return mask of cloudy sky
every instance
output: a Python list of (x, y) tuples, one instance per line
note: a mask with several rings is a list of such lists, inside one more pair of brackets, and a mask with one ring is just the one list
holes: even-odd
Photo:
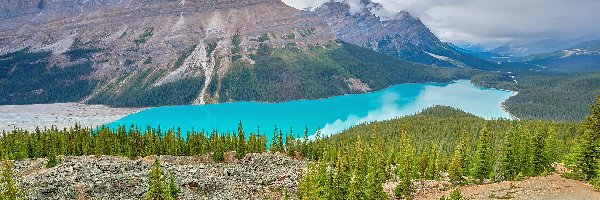
[[(492, 46), (504, 43), (517, 41), (524, 42), (538, 40), (546, 38), (563, 38), (567, 39), (582, 38), (596, 39), (600, 37), (600, 0), (372, 0), (383, 5), (386, 10), (393, 12), (404, 10), (411, 12), (414, 16), (419, 17), (441, 40), (451, 42), (480, 44), (488, 46)], [(329, 0), (282, 0), (287, 4), (297, 8), (316, 7)], [(359, 5), (360, 0), (335, 0), (344, 1), (355, 7)]]

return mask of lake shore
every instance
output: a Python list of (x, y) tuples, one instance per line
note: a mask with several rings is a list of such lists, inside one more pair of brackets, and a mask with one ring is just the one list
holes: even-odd
[(41, 128), (55, 126), (60, 129), (71, 127), (78, 123), (86, 127), (96, 127), (119, 119), (125, 116), (145, 110), (145, 108), (113, 108), (102, 105), (90, 105), (78, 103), (57, 103), (55, 104), (12, 105), (4, 105), (0, 106), (0, 131), (10, 131), (16, 128), (26, 130), (33, 131), (37, 127)]

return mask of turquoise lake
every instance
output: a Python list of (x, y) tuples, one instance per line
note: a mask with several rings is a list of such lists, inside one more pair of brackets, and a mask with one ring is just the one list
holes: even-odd
[(515, 94), (515, 92), (477, 87), (468, 80), (461, 80), (447, 83), (402, 84), (393, 86), (381, 91), (364, 94), (346, 95), (317, 100), (301, 100), (279, 103), (240, 102), (204, 105), (176, 106), (159, 107), (146, 110), (125, 117), (109, 124), (110, 129), (122, 125), (130, 126), (133, 124), (143, 129), (149, 125), (156, 128), (160, 125), (162, 130), (175, 127), (180, 127), (183, 133), (193, 130), (198, 131), (203, 130), (207, 131), (218, 130), (222, 132), (237, 132), (237, 125), (241, 120), (247, 135), (250, 131), (256, 133), (259, 128), (261, 133), (266, 133), (271, 136), (276, 126), (288, 134), (291, 127), (296, 134), (302, 134), (306, 126), (313, 135), (318, 129), (325, 135), (334, 134), (358, 124), (368, 122), (385, 120), (416, 113), (426, 108), (436, 105), (445, 105), (461, 109), (465, 111), (487, 119), (498, 118), (513, 118), (501, 108), (501, 103)]

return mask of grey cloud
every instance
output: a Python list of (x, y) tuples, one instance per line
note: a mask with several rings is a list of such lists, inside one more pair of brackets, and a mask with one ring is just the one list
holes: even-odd
[[(380, 4), (386, 9), (377, 9), (372, 12), (384, 18), (391, 18), (396, 13), (402, 10), (406, 10), (412, 13), (415, 17), (419, 17), (441, 40), (446, 41), (464, 43), (476, 43), (488, 45), (497, 45), (502, 43), (519, 41), (523, 42), (549, 38), (584, 38), (595, 39), (600, 38), (600, 26), (597, 21), (600, 17), (600, 0), (594, 0), (461, 0), (372, 0)], [(297, 8), (312, 7), (317, 7), (328, 0), (283, 0), (288, 4)], [(344, 0), (351, 6), (353, 13), (364, 9), (364, 5), (360, 4), (360, 0)]]

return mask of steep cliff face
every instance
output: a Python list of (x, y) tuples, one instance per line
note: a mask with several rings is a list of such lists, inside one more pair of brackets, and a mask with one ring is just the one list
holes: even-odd
[(368, 0), (363, 0), (363, 10), (359, 12), (351, 11), (350, 6), (344, 3), (336, 2), (329, 2), (314, 10), (318, 15), (326, 19), (336, 36), (344, 41), (368, 48), (393, 56), (415, 62), (440, 66), (453, 67), (468, 67), (483, 68), (493, 64), (482, 60), (469, 56), (458, 51), (439, 40), (419, 19), (414, 17), (409, 13), (405, 11), (400, 12), (388, 19), (383, 19), (373, 13), (377, 10), (382, 9), (381, 5), (372, 2)]

